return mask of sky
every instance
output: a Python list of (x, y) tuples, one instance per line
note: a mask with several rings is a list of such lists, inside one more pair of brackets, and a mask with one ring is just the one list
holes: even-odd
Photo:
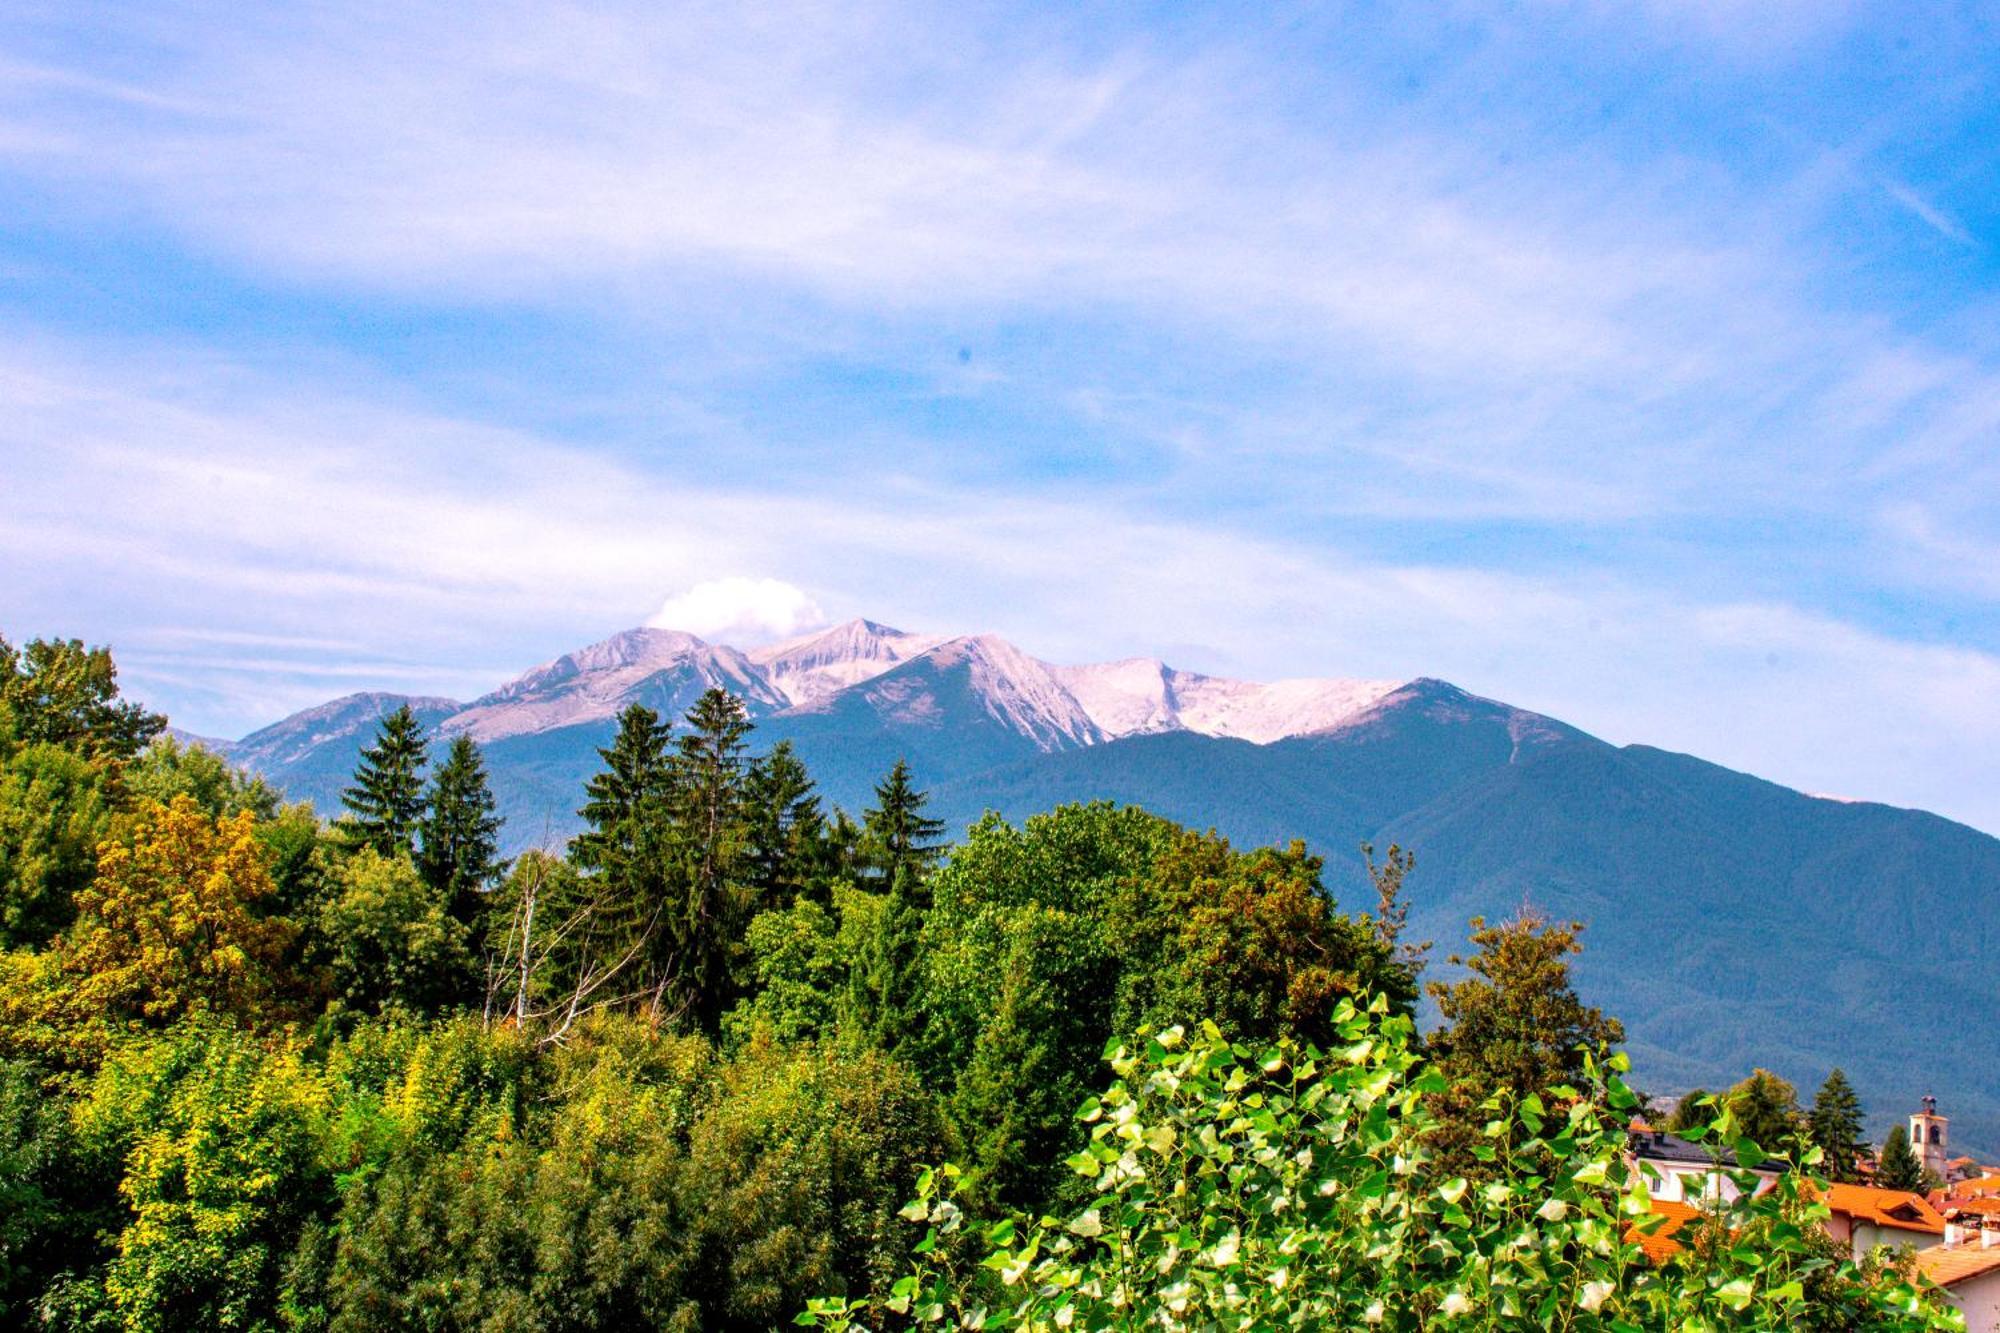
[(2000, 29), (1992, 6), (1773, 0), (1203, 6), (348, 4), (14, 3), (0, 11), (0, 634), (110, 643), (127, 688), (194, 732), (229, 737), (361, 688), (471, 697), (558, 653), (650, 619), (742, 642), (858, 615), (921, 631), (993, 631), (1060, 663), (1150, 654), (1190, 669), (1248, 676), (1441, 677), (1621, 742), (1680, 749), (1810, 791), (1924, 807), (2000, 833)]

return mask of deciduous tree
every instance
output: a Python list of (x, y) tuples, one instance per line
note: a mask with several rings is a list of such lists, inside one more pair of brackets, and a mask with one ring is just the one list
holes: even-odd
[(274, 894), (254, 817), (248, 813), (213, 820), (184, 794), (168, 804), (142, 807), (128, 838), (104, 844), (93, 883), (77, 895), (77, 911), (64, 964), (76, 977), (79, 999), (94, 1010), (157, 1022), (203, 1012), (253, 1016), (277, 986), (277, 969), (296, 928), (287, 920), (262, 916), (259, 908)]
[(1518, 917), (1495, 926), (1475, 917), (1470, 925), (1474, 954), (1449, 960), (1470, 974), (1454, 982), (1433, 982), (1427, 988), (1445, 1022), (1430, 1040), (1431, 1054), (1449, 1086), (1437, 1097), (1440, 1148), (1464, 1171), (1476, 1171), (1487, 1113), (1481, 1108), (1488, 1098), (1509, 1089), (1515, 1096), (1576, 1081), (1590, 1052), (1607, 1050), (1623, 1041), (1622, 1024), (1581, 1000), (1570, 981), (1569, 959), (1581, 951), (1581, 922), (1554, 923), (1526, 909)]
[(120, 762), (133, 758), (166, 727), (166, 718), (120, 697), (112, 655), (107, 647), (86, 648), (80, 640), (32, 640), (19, 650), (0, 637), (0, 712), (8, 716), (12, 733), (21, 743), (44, 742), (66, 748), (94, 761)]
[(86, 886), (95, 870), (98, 842), (109, 834), (111, 803), (103, 770), (71, 749), (39, 741), (10, 749), (0, 745), (0, 948), (43, 947), (72, 919), (74, 895)]

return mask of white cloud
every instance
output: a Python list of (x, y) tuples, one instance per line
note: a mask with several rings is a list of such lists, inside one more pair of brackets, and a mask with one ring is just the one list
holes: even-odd
[[(46, 339), (33, 354), (0, 342), (0, 460), (9, 500), (0, 511), (0, 611), (7, 634), (70, 633), (135, 649), (126, 679), (192, 731), (234, 735), (329, 695), (372, 685), (463, 697), (639, 618), (662, 585), (686, 589), (657, 617), (697, 631), (788, 632), (824, 616), (859, 614), (921, 630), (996, 630), (1052, 660), (1088, 661), (1211, 643), (1249, 676), (1429, 674), (1560, 717), (1610, 738), (1679, 748), (1796, 786), (1920, 806), (2000, 830), (1986, 756), (2000, 750), (2000, 658), (1968, 648), (1903, 640), (1770, 600), (1698, 600), (1633, 575), (1508, 573), (1445, 560), (1399, 561), (1255, 531), (1256, 520), (1170, 519), (1120, 495), (880, 484), (790, 491), (703, 486), (545, 441), (291, 384), (281, 395), (237, 367), (162, 377), (154, 364), (99, 347), (64, 360)], [(218, 645), (314, 640), (345, 649), (176, 655), (177, 636), (144, 630), (199, 614)], [(482, 673), (425, 664), (490, 663)]]
[(826, 624), (826, 616), (810, 596), (800, 588), (778, 579), (732, 576), (703, 582), (668, 598), (647, 623), (655, 627), (683, 630), (701, 637), (740, 646), (789, 636)]

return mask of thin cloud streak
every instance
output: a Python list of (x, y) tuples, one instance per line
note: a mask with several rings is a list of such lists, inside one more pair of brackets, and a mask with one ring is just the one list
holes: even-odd
[[(165, 596), (235, 611), (223, 635), (308, 624), (359, 649), (315, 668), (278, 658), (218, 654), (217, 669), (246, 684), (239, 697), (295, 707), (309, 678), (461, 695), (469, 675), (420, 665), (518, 650), (520, 667), (642, 618), (661, 592), (751, 569), (774, 570), (831, 617), (864, 613), (930, 630), (1000, 630), (1054, 660), (1085, 660), (1221, 639), (1259, 676), (1436, 674), (1626, 740), (1680, 747), (1798, 785), (1917, 804), (2000, 828), (1971, 758), (2000, 744), (1990, 700), (2000, 685), (2000, 660), (1970, 650), (1902, 641), (1781, 605), (1704, 604), (1606, 575), (1529, 577), (1442, 563), (1389, 565), (1356, 552), (1270, 540), (1224, 526), (1158, 521), (1102, 501), (952, 492), (775, 494), (701, 489), (524, 436), (340, 400), (273, 418), (178, 401), (162, 408), (119, 387), (146, 376), (73, 369), (45, 399), (88, 411), (37, 419), (18, 400), (2, 415), (27, 437), (59, 433), (77, 443), (18, 477), (17, 502), (0, 521), (0, 550), (77, 569), (125, 570), (125, 595), (145, 606)], [(194, 706), (193, 729), (240, 731), (275, 717), (230, 717), (201, 658), (141, 654), (127, 668), (141, 694)], [(362, 469), (341, 468), (326, 439), (300, 424), (319, 420), (424, 443)], [(173, 422), (186, 456), (149, 449), (157, 409)], [(460, 480), (469, 466), (502, 480), (469, 494)], [(93, 522), (59, 523), (86, 493)]]

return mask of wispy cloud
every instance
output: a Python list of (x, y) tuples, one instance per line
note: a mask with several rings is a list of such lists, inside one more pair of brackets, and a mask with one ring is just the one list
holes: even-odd
[[(1980, 693), (2000, 643), (2000, 590), (1974, 571), (2000, 531), (2000, 355), (1980, 311), (1993, 293), (1976, 124), (1950, 168), (1926, 109), (1950, 80), (1883, 93), (1896, 35), (1866, 4), (1656, 3), (1330, 10), (1279, 24), (1160, 14), (1143, 26), (966, 7), (406, 5), (254, 12), (194, 2), (0, 17), (0, 172), (31, 216), (1, 239), (0, 475), (0, 617), (41, 630), (125, 638), (142, 683), (221, 730), (361, 675), (451, 694), (493, 683), (460, 663), (530, 663), (645, 617), (676, 591), (777, 579), (798, 598), (676, 603), (676, 620), (862, 613), (937, 629), (995, 628), (1070, 660), (1205, 643), (1251, 673), (1441, 674), (1624, 738), (1681, 746), (1806, 786), (1928, 804), (2000, 827), (2000, 795), (1967, 757), (1995, 738)], [(1846, 61), (1867, 96), (1843, 107), (1827, 71)]]
[[(0, 402), (0, 452), (20, 462), (28, 440), (59, 435), (73, 443), (13, 471), (12, 502), (0, 520), (0, 559), (12, 574), (34, 561), (118, 579), (134, 610), (175, 602), (207, 609), (217, 644), (348, 644), (327, 654), (172, 651), (155, 642), (126, 659), (141, 693), (188, 704), (194, 729), (212, 731), (248, 703), (280, 711), (366, 685), (466, 696), (507, 675), (497, 644), (526, 664), (643, 617), (664, 587), (778, 588), (783, 613), (867, 614), (941, 630), (994, 628), (1057, 660), (1158, 651), (1163, 643), (1222, 642), (1251, 674), (1446, 675), (1472, 688), (1558, 713), (1615, 739), (1666, 743), (1807, 787), (1920, 804), (2000, 827), (2000, 811), (1977, 774), (2000, 733), (1990, 702), (2000, 662), (1978, 651), (1897, 639), (1779, 603), (1705, 603), (1626, 576), (1509, 574), (1449, 561), (1386, 562), (1338, 545), (1269, 539), (1223, 522), (1161, 521), (1108, 500), (956, 491), (783, 493), (706, 489), (535, 438), (348, 400), (283, 398), (283, 409), (258, 414), (238, 375), (164, 401), (122, 387), (149, 377), (117, 366), (47, 363), (24, 375), (17, 359), (0, 384), (37, 386)], [(403, 440), (357, 468), (335, 439)], [(741, 569), (771, 569), (791, 584), (730, 578)], [(498, 662), (477, 672), (441, 663)]]

